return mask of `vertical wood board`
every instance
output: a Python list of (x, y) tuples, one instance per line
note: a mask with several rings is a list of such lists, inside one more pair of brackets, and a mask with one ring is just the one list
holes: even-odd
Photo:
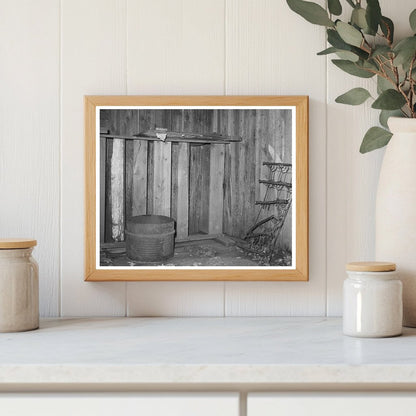
[(177, 206), (175, 216), (176, 214), (177, 237), (178, 239), (187, 237), (189, 234), (188, 218), (189, 214), (189, 144), (185, 143), (178, 143), (178, 160), (177, 164), (178, 168), (177, 173)]
[(104, 198), (105, 202), (105, 210), (104, 217), (105, 221), (104, 228), (104, 238), (105, 242), (113, 242), (113, 232), (112, 228), (113, 222), (112, 217), (113, 219), (112, 206), (113, 208), (112, 199), (112, 190), (111, 171), (113, 156), (113, 139), (107, 139), (106, 144), (106, 159), (105, 164), (106, 168), (105, 175), (105, 194)]
[[(225, 0), (198, 1), (192, 0), (128, 0), (127, 32), (128, 46), (128, 94), (158, 94), (164, 95), (173, 94), (184, 95), (205, 94), (224, 94), (224, 8)], [(148, 34), (152, 34), (150, 42)]]
[(0, 47), (0, 75), (2, 82), (0, 102), (0, 185), (2, 200), (0, 207), (0, 235), (5, 238), (16, 237), (37, 239), (38, 244), (33, 253), (39, 264), (40, 314), (47, 317), (58, 315), (60, 306), (60, 199), (59, 191), (60, 179), (60, 149), (59, 138), (60, 134), (59, 59), (60, 54), (59, 35), (59, 19), (60, 13), (59, 2), (52, 0), (40, 0), (35, 2), (17, 0), (1, 2)]
[[(125, 140), (125, 147), (125, 213), (125, 222), (134, 215), (134, 211), (137, 211), (137, 206), (140, 206), (140, 199), (137, 194), (138, 183), (140, 183), (140, 165), (138, 168), (137, 164), (140, 159), (142, 152), (141, 142), (137, 142), (134, 140)], [(139, 132), (139, 110), (130, 110), (126, 115), (125, 130), (123, 133), (127, 136), (131, 136)], [(146, 155), (146, 162), (147, 160), (147, 153)]]
[(112, 223), (111, 236), (114, 241), (124, 241), (124, 237), (125, 215), (124, 211), (125, 207), (124, 203), (125, 191), (124, 182), (125, 164), (125, 141), (122, 139), (113, 139), (113, 148), (110, 171), (111, 181), (111, 189)]
[(223, 221), (224, 199), (224, 192), (223, 188), (224, 182), (224, 165), (225, 145), (218, 144), (218, 145), (210, 145), (210, 163), (209, 170), (210, 174), (209, 191), (208, 220), (208, 234), (221, 234), (223, 231)]
[(119, 316), (125, 314), (125, 282), (91, 284), (83, 281), (84, 273), (84, 182), (83, 96), (90, 94), (119, 94), (126, 91), (126, 45), (125, 41), (126, 21), (126, 0), (92, 0), (87, 2), (80, 0), (61, 0), (61, 100), (62, 104), (61, 119), (62, 139), (61, 143), (62, 161), (61, 199), (62, 203), (62, 253), (61, 257), (62, 277), (62, 305), (61, 312), (63, 316)]
[(148, 147), (148, 143), (143, 141), (133, 141), (133, 158), (132, 199), (132, 209), (131, 216), (144, 215), (146, 214), (147, 184), (147, 165)]
[(220, 317), (224, 316), (224, 301), (223, 297), (224, 289), (224, 282), (128, 282), (127, 301), (128, 305), (127, 316), (171, 316), (176, 317), (207, 316)]
[(199, 233), (201, 231), (200, 226), (200, 219), (202, 195), (202, 172), (201, 168), (202, 164), (202, 146), (196, 145), (190, 145), (190, 156), (189, 183), (189, 233), (190, 235)]
[(170, 216), (171, 208), (171, 143), (154, 141), (153, 144), (153, 176), (154, 180), (153, 185), (153, 209), (152, 213), (155, 215), (163, 215)]
[(105, 243), (105, 224), (106, 202), (106, 172), (105, 168), (106, 168), (107, 144), (107, 139), (101, 137), (100, 142), (100, 159), (99, 157), (100, 163), (100, 243)]

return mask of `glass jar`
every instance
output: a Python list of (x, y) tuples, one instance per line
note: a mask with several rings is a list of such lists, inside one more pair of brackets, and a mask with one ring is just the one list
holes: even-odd
[(38, 265), (31, 255), (33, 248), (36, 244), (36, 240), (10, 239), (6, 240), (0, 240), (0, 332), (14, 332), (32, 330), (39, 327), (39, 310)]
[(402, 283), (398, 278), (395, 264), (382, 262), (363, 262), (359, 263), (350, 263), (346, 266), (348, 277), (344, 282), (343, 291), (343, 331), (345, 335), (360, 337), (388, 337), (400, 335), (402, 331), (403, 308), (402, 303)]

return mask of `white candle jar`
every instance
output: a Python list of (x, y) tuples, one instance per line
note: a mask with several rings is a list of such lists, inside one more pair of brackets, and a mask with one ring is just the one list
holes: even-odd
[(344, 282), (343, 291), (343, 331), (345, 335), (357, 337), (388, 337), (400, 335), (402, 331), (403, 308), (402, 303), (402, 282), (398, 279), (395, 263), (373, 262), (363, 262), (359, 263), (350, 263), (346, 266), (348, 277)]
[(0, 332), (14, 332), (32, 330), (39, 327), (39, 300), (38, 277), (38, 265), (31, 255), (33, 248), (36, 244), (35, 240), (10, 239), (8, 240), (0, 240)]

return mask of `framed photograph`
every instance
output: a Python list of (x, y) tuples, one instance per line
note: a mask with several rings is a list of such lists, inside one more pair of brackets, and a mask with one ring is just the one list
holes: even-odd
[(224, 280), (257, 281), (261, 280), (308, 281), (308, 96), (85, 96), (85, 113), (86, 239), (85, 243), (86, 281), (133, 281), (156, 280), (177, 281)]

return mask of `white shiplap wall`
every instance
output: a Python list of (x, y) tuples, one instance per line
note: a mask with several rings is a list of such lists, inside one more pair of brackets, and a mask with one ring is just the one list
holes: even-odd
[(40, 283), (40, 297), (42, 315), (55, 315), (59, 312), (60, 282), (60, 93), (60, 5), (56, 0), (22, 1), (2, 1), (0, 3), (0, 138), (0, 236), (35, 237), (40, 245), (34, 250), (42, 271)]
[[(0, 96), (0, 236), (33, 236), (40, 241), (35, 253), (40, 265), (42, 316), (153, 315), (185, 316), (292, 315), (337, 315), (341, 313), (341, 285), (344, 278), (343, 266), (346, 260), (372, 258), (374, 232), (373, 216), (375, 192), (382, 150), (363, 157), (358, 152), (360, 140), (374, 116), (370, 109), (336, 106), (333, 99), (348, 88), (357, 85), (357, 80), (340, 73), (315, 53), (325, 47), (324, 31), (307, 23), (289, 10), (284, 0), (87, 0), (1, 0), (0, 44), (2, 92)], [(200, 282), (88, 283), (83, 281), (84, 178), (83, 163), (83, 96), (87, 94), (254, 94), (304, 94), (310, 96), (310, 279), (308, 283)], [(408, 32), (407, 18), (415, 0), (383, 1), (382, 5), (386, 14), (395, 18), (397, 33)]]

